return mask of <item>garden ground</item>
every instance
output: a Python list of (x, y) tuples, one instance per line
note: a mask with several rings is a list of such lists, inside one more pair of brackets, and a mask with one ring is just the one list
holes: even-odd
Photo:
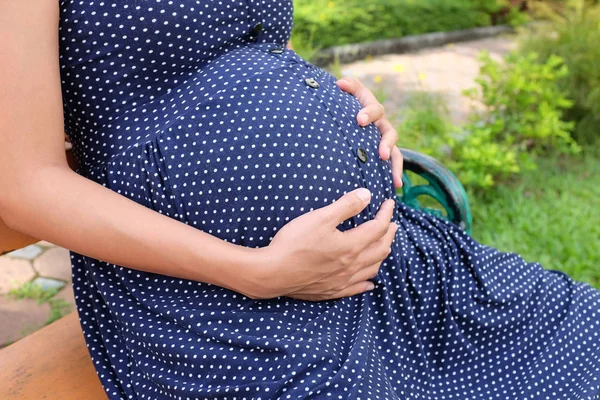
[(467, 116), (475, 105), (462, 94), (463, 90), (474, 87), (479, 68), (478, 54), (485, 49), (493, 57), (499, 59), (516, 47), (513, 36), (503, 36), (494, 38), (451, 44), (441, 47), (422, 50), (418, 53), (402, 54), (392, 54), (365, 60), (341, 66), (335, 73), (339, 75), (357, 77), (370, 87), (382, 100), (390, 117), (397, 120), (401, 117), (403, 109), (411, 95), (417, 92), (423, 92), (439, 94), (446, 100), (452, 120), (456, 123), (466, 122)]

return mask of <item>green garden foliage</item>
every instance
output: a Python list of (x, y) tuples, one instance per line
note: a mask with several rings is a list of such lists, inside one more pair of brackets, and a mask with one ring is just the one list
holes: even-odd
[(563, 121), (563, 114), (572, 104), (555, 82), (568, 74), (568, 69), (560, 57), (554, 56), (542, 64), (534, 53), (524, 55), (510, 54), (503, 63), (494, 60), (484, 52), (480, 57), (482, 64), (481, 74), (477, 81), (479, 87), (467, 92), (470, 97), (482, 103), (484, 110), (474, 115), (471, 122), (459, 128), (451, 124), (442, 101), (425, 94), (414, 97), (400, 129), (401, 135), (414, 148), (427, 153), (439, 159), (454, 172), (465, 186), (475, 188), (491, 188), (498, 179), (519, 173), (523, 169), (533, 169), (536, 165), (536, 156), (554, 153), (576, 153), (581, 150), (570, 135), (574, 124)]
[(468, 126), (468, 130), (475, 131), (480, 129), (491, 130), (490, 139), (495, 142), (505, 144), (526, 157), (548, 151), (557, 150), (564, 153), (578, 152), (579, 148), (569, 133), (573, 130), (573, 123), (563, 121), (563, 112), (571, 108), (573, 104), (568, 98), (566, 91), (557, 86), (557, 82), (568, 75), (569, 71), (562, 58), (553, 55), (541, 63), (536, 53), (519, 54), (513, 53), (507, 56), (504, 62), (496, 62), (485, 52), (480, 55), (482, 66), (480, 76), (476, 81), (480, 86), (481, 91), (473, 88), (465, 93), (475, 100), (480, 100), (486, 106), (486, 110), (475, 118), (475, 122)]
[(295, 0), (295, 17), (293, 37), (295, 46), (304, 46), (309, 42), (311, 47), (318, 48), (390, 38), (397, 38), (409, 35), (440, 31), (450, 31), (490, 25), (491, 15), (506, 4), (505, 0), (372, 0), (368, 1), (350, 0)]
[(574, 106), (566, 114), (567, 119), (576, 122), (574, 137), (581, 143), (594, 143), (600, 139), (600, 5), (594, 5), (583, 0), (566, 0), (564, 7), (557, 8), (541, 3), (534, 7), (538, 17), (546, 18), (549, 22), (539, 27), (533, 33), (529, 32), (523, 44), (524, 51), (533, 50), (539, 53), (543, 60), (548, 60), (557, 55), (564, 59), (570, 73), (560, 77), (558, 83), (574, 102)]
[(455, 173), (461, 182), (468, 188), (491, 188), (499, 176), (505, 177), (520, 172), (517, 157), (517, 153), (510, 147), (492, 140), (493, 132), (497, 130), (481, 122), (472, 124), (478, 127), (472, 131), (468, 130), (471, 124), (466, 127), (459, 127), (452, 124), (446, 108), (444, 99), (436, 95), (418, 91), (408, 102), (408, 109), (403, 115), (402, 125), (398, 128), (401, 138), (401, 146), (415, 149), (430, 155), (437, 159)]

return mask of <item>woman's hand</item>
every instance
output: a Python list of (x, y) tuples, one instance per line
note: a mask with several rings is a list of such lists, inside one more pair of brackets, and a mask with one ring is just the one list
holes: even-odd
[(371, 122), (375, 124), (382, 134), (382, 139), (379, 150), (379, 153), (382, 160), (387, 160), (391, 158), (392, 171), (395, 188), (400, 188), (402, 184), (403, 156), (396, 145), (398, 139), (398, 133), (386, 117), (384, 108), (369, 89), (357, 79), (352, 77), (346, 77), (337, 81), (338, 86), (343, 90), (355, 96), (364, 107), (357, 116), (357, 121), (360, 126), (368, 126)]
[(268, 247), (263, 248), (263, 257), (255, 271), (261, 271), (244, 278), (244, 288), (237, 287), (236, 290), (252, 298), (270, 298), (285, 296), (310, 301), (320, 301), (356, 295), (372, 289), (374, 285), (369, 280), (377, 274), (383, 260), (389, 255), (398, 225), (391, 221), (395, 204), (393, 200), (385, 201), (375, 218), (345, 232), (341, 232), (337, 228), (343, 221), (360, 213), (370, 201), (370, 192), (363, 188), (346, 194), (333, 204), (298, 217), (283, 227), (276, 235)]

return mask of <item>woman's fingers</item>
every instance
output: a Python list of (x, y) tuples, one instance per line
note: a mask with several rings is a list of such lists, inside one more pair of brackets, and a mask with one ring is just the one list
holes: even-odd
[[(391, 251), (391, 245), (395, 236), (395, 232), (398, 230), (398, 225), (394, 223), (390, 223), (387, 234), (377, 244), (365, 251), (366, 255), (358, 262), (362, 263), (369, 259), (373, 259), (376, 261), (360, 269), (354, 274), (348, 282), (347, 287), (320, 299), (332, 299), (346, 297), (362, 293), (374, 289), (374, 284), (370, 280), (376, 276), (380, 268), (383, 261)], [(305, 295), (309, 297), (312, 295)]]
[(377, 126), (381, 133), (382, 138), (379, 147), (379, 153), (382, 160), (387, 161), (390, 157), (393, 150), (397, 145), (398, 140), (399, 136), (396, 130), (389, 121), (385, 117), (375, 122), (376, 126)]
[(363, 107), (366, 107), (372, 104), (379, 103), (377, 99), (373, 93), (361, 82), (357, 79), (353, 77), (345, 77), (337, 81), (337, 84), (340, 89), (351, 94), (359, 100)]
[(388, 231), (390, 222), (393, 216), (395, 205), (394, 200), (386, 200), (383, 204), (373, 220), (368, 221), (350, 230), (340, 233), (345, 236), (344, 240), (348, 248), (361, 252), (375, 243), (384, 237)]
[(360, 126), (366, 126), (373, 122), (380, 131), (382, 136), (381, 142), (379, 148), (379, 154), (381, 159), (386, 161), (391, 159), (392, 168), (394, 176), (394, 184), (396, 188), (402, 187), (402, 172), (403, 162), (400, 152), (396, 148), (399, 136), (397, 131), (385, 116), (385, 109), (379, 102), (375, 96), (364, 84), (354, 77), (346, 77), (337, 81), (338, 86), (343, 90), (351, 94), (357, 98), (364, 108), (357, 114), (357, 120)]
[(368, 280), (357, 282), (337, 291), (332, 291), (328, 293), (307, 293), (299, 292), (287, 296), (302, 300), (309, 301), (320, 301), (329, 300), (353, 296), (372, 290), (374, 287), (374, 283)]
[(398, 132), (386, 118), (382, 118), (375, 122), (375, 124), (381, 132), (382, 138), (379, 147), (379, 154), (381, 159), (385, 161), (389, 159), (391, 160), (392, 171), (394, 178), (394, 184), (396, 188), (400, 188), (402, 185), (403, 157), (397, 146), (397, 144), (399, 137)]
[(374, 289), (374, 284), (369, 280), (374, 278), (379, 271), (381, 264), (381, 260), (379, 262), (361, 269), (355, 273), (344, 288), (339, 290), (328, 293), (324, 293), (318, 290), (312, 292), (302, 292), (294, 293), (292, 297), (312, 301), (316, 301), (333, 299), (352, 296), (358, 294)]
[(366, 292), (371, 290), (374, 288), (374, 284), (369, 281), (362, 281), (354, 284), (344, 289), (333, 294), (330, 298), (333, 299), (348, 297)]
[(402, 187), (403, 157), (397, 145), (398, 139), (398, 134), (396, 130), (388, 120), (385, 118), (375, 122), (376, 125), (381, 132), (382, 138), (379, 148), (379, 153), (382, 160), (386, 160), (391, 159), (391, 165), (394, 183), (395, 187), (398, 188)]
[(398, 147), (394, 146), (393, 150), (392, 148), (391, 161), (392, 173), (394, 185), (397, 189), (403, 186), (402, 175), (403, 177), (403, 156)]
[(376, 242), (362, 251), (357, 259), (357, 264), (366, 266), (370, 266), (382, 262), (390, 254), (392, 245), (398, 226), (397, 224), (392, 222), (388, 224), (385, 234)]
[(316, 215), (321, 215), (325, 223), (334, 227), (336, 227), (346, 220), (359, 214), (369, 203), (371, 199), (371, 194), (369, 190), (365, 188), (360, 188), (347, 193), (332, 204), (312, 212)]
[(356, 283), (360, 282), (367, 281), (374, 278), (378, 273), (381, 266), (381, 261), (357, 271), (354, 275), (350, 280), (348, 284), (350, 286)]
[(383, 105), (376, 101), (376, 102), (371, 104), (365, 105), (365, 107), (358, 113), (357, 117), (357, 121), (361, 127), (367, 126), (371, 123), (375, 122), (384, 118), (385, 114), (385, 110)]
[(336, 284), (328, 283), (324, 281), (317, 284), (306, 287), (297, 292), (293, 293), (291, 297), (314, 301), (349, 296), (363, 292), (368, 289), (361, 288), (361, 284), (369, 283), (369, 280), (376, 276), (383, 261), (391, 253), (391, 246), (398, 228), (397, 223), (388, 223), (388, 227), (385, 235), (362, 252), (355, 261), (354, 266), (347, 269), (356, 271), (348, 278), (338, 279)]
[(363, 107), (363, 109), (357, 114), (357, 121), (360, 126), (366, 126), (384, 118), (385, 112), (383, 105), (379, 103), (379, 102), (375, 96), (364, 84), (354, 77), (345, 77), (337, 81), (338, 87), (343, 90), (356, 97)]

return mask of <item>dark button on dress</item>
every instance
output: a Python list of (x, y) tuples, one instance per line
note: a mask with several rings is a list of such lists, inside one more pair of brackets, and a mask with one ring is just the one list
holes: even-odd
[(262, 23), (259, 22), (252, 28), (249, 34), (250, 38), (249, 39), (254, 42), (258, 41), (259, 37), (259, 36), (262, 32), (263, 28)]
[(364, 163), (366, 163), (368, 160), (368, 154), (366, 150), (362, 148), (359, 148), (357, 151), (357, 155), (360, 161)]
[[(72, 253), (73, 283), (82, 329), (102, 383), (110, 399), (482, 399), (592, 399), (600, 391), (600, 295), (595, 289), (535, 264), (477, 243), (456, 226), (397, 204), (394, 215), (400, 226), (389, 257), (383, 263), (372, 292), (339, 300), (308, 302), (285, 298), (255, 301), (221, 287), (132, 270)], [(361, 104), (336, 86), (334, 77), (284, 48), (292, 27), (292, 1), (182, 0), (110, 1), (60, 0), (60, 60), (66, 131), (72, 141), (82, 175), (142, 205), (229, 242), (248, 247), (266, 246), (281, 227), (297, 216), (329, 204), (353, 189), (366, 186), (374, 195), (368, 208), (339, 227), (347, 230), (373, 218), (384, 199), (395, 198), (389, 163), (378, 159), (379, 132), (374, 126), (360, 127), (355, 120)]]

